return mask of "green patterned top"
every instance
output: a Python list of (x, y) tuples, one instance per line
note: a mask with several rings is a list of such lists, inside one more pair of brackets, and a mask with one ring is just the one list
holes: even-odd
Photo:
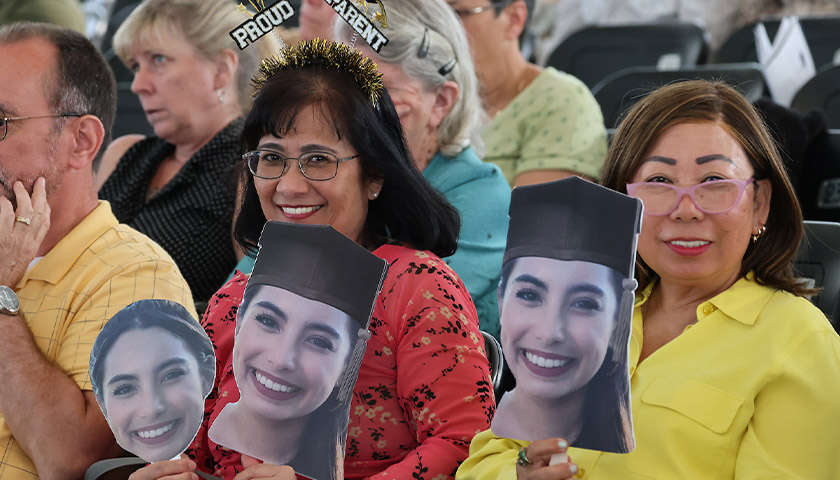
[(548, 67), (533, 80), (513, 101), (497, 114), (493, 121), (481, 132), (487, 148), (484, 161), (498, 164), (510, 185), (520, 173), (533, 170), (552, 169), (573, 171), (592, 178), (598, 177), (606, 156), (607, 146), (607, 135), (599, 105), (584, 84), (576, 78)]
[(81, 33), (85, 34), (85, 19), (81, 7), (81, 3), (77, 0), (0, 0), (0, 26), (7, 25), (19, 21), (45, 22), (71, 28)]

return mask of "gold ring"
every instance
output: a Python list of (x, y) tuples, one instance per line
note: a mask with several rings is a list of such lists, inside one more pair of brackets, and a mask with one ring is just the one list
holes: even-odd
[(16, 221), (22, 223), (26, 224), (27, 226), (31, 225), (31, 221), (30, 218), (25, 217), (21, 216), (17, 216)]

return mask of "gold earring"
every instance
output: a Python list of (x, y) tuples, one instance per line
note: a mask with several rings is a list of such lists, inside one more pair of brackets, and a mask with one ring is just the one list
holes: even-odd
[(767, 229), (765, 225), (761, 224), (757, 229), (757, 233), (752, 234), (751, 238), (753, 243), (757, 243), (757, 242), (762, 235)]

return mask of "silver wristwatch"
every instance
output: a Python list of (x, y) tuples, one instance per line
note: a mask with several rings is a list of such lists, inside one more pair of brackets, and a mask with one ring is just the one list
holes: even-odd
[(11, 316), (14, 316), (18, 314), (20, 308), (20, 304), (17, 296), (11, 288), (6, 286), (0, 285), (0, 314)]

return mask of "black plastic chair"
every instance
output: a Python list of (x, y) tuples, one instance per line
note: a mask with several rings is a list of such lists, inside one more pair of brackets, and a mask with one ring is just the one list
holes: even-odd
[(148, 463), (138, 457), (122, 457), (103, 460), (95, 463), (89, 467), (84, 476), (84, 480), (126, 480), (134, 472)]
[(130, 134), (140, 134), (148, 136), (155, 134), (152, 128), (148, 122), (138, 97), (130, 89), (130, 84), (123, 82), (117, 84), (117, 107), (116, 116), (112, 132), (112, 138), (116, 138), (123, 135)]
[[(812, 54), (815, 66), (819, 69), (823, 65), (835, 63), (840, 59), (840, 16), (828, 16), (824, 17), (801, 17), (799, 21)], [(720, 48), (713, 54), (713, 62), (718, 63), (757, 62), (757, 54), (755, 45), (754, 28), (757, 22), (740, 28), (731, 34)], [(781, 22), (780, 18), (769, 17), (760, 21), (765, 25), (769, 39), (773, 40)]]
[(491, 381), (497, 400), (500, 395), (500, 388), (504, 365), (504, 357), (500, 343), (497, 339), (487, 332), (483, 331), (481, 332), (485, 342), (485, 349), (488, 360), (490, 364)]
[(102, 39), (102, 50), (106, 55), (113, 54), (112, 47), (113, 37), (116, 31), (129, 15), (141, 2), (137, 0), (116, 0), (112, 6), (111, 13), (106, 31)]
[(805, 221), (805, 237), (795, 259), (794, 266), (797, 276), (813, 280), (815, 286), (823, 289), (821, 293), (810, 299), (831, 321), (836, 330), (840, 331), (840, 223), (812, 221)]
[(695, 79), (722, 80), (739, 89), (751, 101), (757, 100), (763, 94), (765, 87), (764, 77), (760, 65), (756, 63), (747, 63), (743, 64), (715, 65), (702, 65), (687, 69), (664, 71), (651, 67), (633, 67), (613, 73), (592, 88), (593, 94), (601, 107), (605, 125), (609, 129), (616, 128), (622, 115), (642, 98), (657, 88), (676, 82)]
[[(84, 480), (128, 480), (131, 474), (148, 463), (138, 457), (123, 457), (104, 460), (94, 463), (86, 472)], [(219, 478), (197, 470), (194, 472), (201, 478), (208, 480), (223, 480)]]
[(829, 129), (840, 129), (840, 65), (836, 66), (829, 65), (818, 70), (817, 74), (801, 87), (792, 100), (791, 107), (802, 111), (813, 110), (818, 110), (824, 113)]
[(573, 34), (561, 43), (549, 57), (547, 64), (578, 78), (590, 88), (610, 74), (624, 68), (640, 66), (658, 67), (664, 69), (687, 68), (703, 62), (706, 50), (704, 31), (697, 25), (690, 23), (669, 23), (663, 24), (588, 27)]

